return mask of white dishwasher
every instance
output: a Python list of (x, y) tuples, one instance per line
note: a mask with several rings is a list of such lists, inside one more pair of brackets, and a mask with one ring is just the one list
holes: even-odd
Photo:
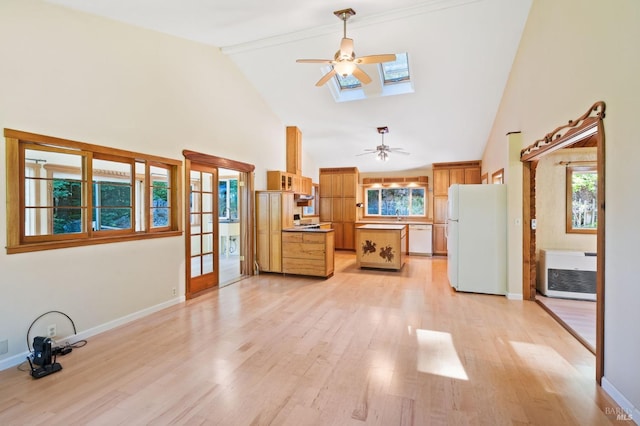
[(409, 255), (421, 255), (428, 256), (432, 255), (432, 224), (413, 224), (409, 226)]

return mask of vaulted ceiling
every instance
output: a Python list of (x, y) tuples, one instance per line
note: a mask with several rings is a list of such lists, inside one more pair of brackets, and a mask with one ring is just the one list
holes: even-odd
[[(331, 0), (281, 0), (273, 2), (256, 0), (46, 0), (60, 5), (219, 47), (237, 66), (285, 125), (297, 125), (303, 133), (303, 149), (319, 167), (357, 166), (363, 172), (408, 170), (429, 167), (434, 162), (475, 160), (481, 158), (520, 40), (532, 0), (353, 0), (349, 3)], [(298, 58), (333, 58), (342, 38), (343, 24), (332, 12), (351, 7), (357, 12), (347, 23), (347, 36), (354, 39), (356, 56), (408, 52), (413, 93), (382, 97), (377, 65), (371, 64), (361, 66), (374, 80), (365, 87), (366, 99), (336, 103), (328, 85), (316, 88), (315, 83), (324, 74), (321, 65), (295, 63)], [(380, 144), (381, 136), (375, 128), (388, 126), (384, 142), (394, 148), (402, 148), (411, 155), (392, 155), (388, 162), (376, 162), (373, 155), (357, 155)]]

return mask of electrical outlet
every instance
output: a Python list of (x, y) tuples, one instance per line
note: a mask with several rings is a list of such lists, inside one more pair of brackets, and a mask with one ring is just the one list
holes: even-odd
[(52, 338), (56, 336), (57, 332), (56, 324), (49, 324), (47, 328), (47, 336), (50, 338)]
[(2, 355), (8, 353), (8, 340), (5, 339), (5, 340), (0, 341), (0, 355)]
[(173, 287), (172, 290), (172, 295), (175, 296), (177, 295), (177, 291), (176, 287)]

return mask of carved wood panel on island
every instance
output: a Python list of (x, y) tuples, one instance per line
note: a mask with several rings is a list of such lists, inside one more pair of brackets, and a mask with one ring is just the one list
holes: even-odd
[(356, 228), (356, 263), (357, 267), (400, 270), (404, 264), (405, 256), (408, 250), (407, 243), (407, 231), (408, 225), (388, 224), (366, 224)]

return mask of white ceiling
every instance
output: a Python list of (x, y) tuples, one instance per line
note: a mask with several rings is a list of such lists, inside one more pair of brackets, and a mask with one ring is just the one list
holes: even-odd
[[(53, 3), (147, 28), (220, 47), (240, 69), (285, 124), (299, 126), (303, 135), (303, 149), (319, 167), (357, 167), (363, 172), (395, 171), (429, 167), (434, 162), (474, 160), (481, 158), (518, 46), (532, 0), (352, 0), (348, 3), (332, 0), (235, 0), (46, 0)], [(376, 94), (380, 89), (375, 65), (364, 65), (363, 69), (375, 80), (365, 89), (371, 96), (365, 100), (336, 103), (327, 85), (319, 88), (314, 84), (323, 74), (319, 65), (295, 63), (298, 58), (332, 58), (342, 38), (342, 23), (332, 12), (350, 7), (357, 12), (347, 23), (347, 36), (354, 39), (356, 56), (376, 54), (407, 52), (415, 92), (408, 94), (382, 97)], [(388, 126), (385, 144), (411, 152), (409, 156), (393, 155), (387, 163), (376, 162), (373, 155), (356, 156), (382, 142), (376, 128), (381, 126)]]

